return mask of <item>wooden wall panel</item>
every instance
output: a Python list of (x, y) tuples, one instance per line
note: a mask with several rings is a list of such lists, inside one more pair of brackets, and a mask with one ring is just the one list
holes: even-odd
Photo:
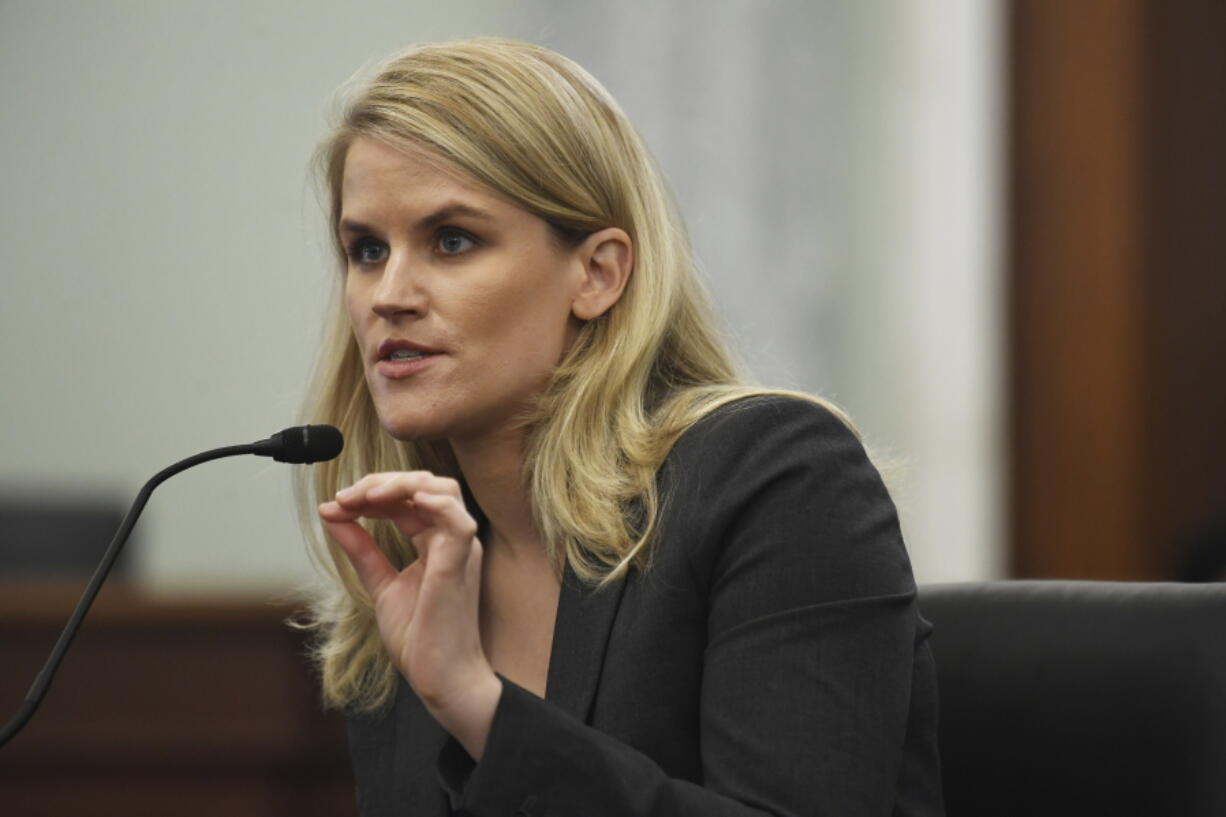
[(1157, 568), (1169, 571), (1181, 555), (1178, 547), (1214, 518), (1226, 516), (1226, 3), (1221, 0), (1180, 0), (1152, 8), (1146, 29), (1151, 40), (1146, 191), (1147, 214), (1150, 221), (1145, 299), (1150, 306), (1152, 335), (1147, 354), (1146, 427), (1155, 430), (1144, 470), (1152, 477), (1147, 489), (1155, 505), (1152, 534), (1155, 543), (1171, 545), (1154, 555)]
[[(114, 586), (103, 591), (69, 652), (43, 704), (22, 733), (0, 751), (0, 785), (6, 814), (88, 817), (118, 815), (224, 815), (228, 817), (333, 817), (356, 813), (343, 724), (337, 715), (322, 713), (314, 680), (305, 659), (303, 639), (283, 624), (290, 607), (237, 599), (155, 600)], [(0, 708), (6, 721), (27, 691), (78, 599), (80, 585), (0, 585)]]
[(1223, 464), (1226, 460), (1226, 369), (1220, 361), (1226, 343), (1226, 268), (1222, 101), (1226, 69), (1226, 3), (1198, 0), (1176, 3), (1141, 0), (1015, 0), (1010, 17), (1010, 427), (1013, 567), (1015, 576), (1158, 580), (1172, 575), (1181, 536), (1204, 524), (1226, 498)]

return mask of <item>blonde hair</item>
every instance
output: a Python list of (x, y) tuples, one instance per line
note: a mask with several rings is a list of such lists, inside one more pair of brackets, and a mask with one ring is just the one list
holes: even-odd
[[(429, 154), (548, 222), (557, 240), (575, 245), (591, 232), (614, 226), (627, 232), (636, 252), (633, 272), (620, 300), (603, 316), (585, 323), (525, 422), (524, 486), (530, 493), (536, 526), (559, 573), (567, 564), (585, 581), (602, 585), (648, 565), (660, 500), (656, 473), (678, 437), (697, 420), (720, 405), (764, 390), (751, 387), (729, 354), (715, 326), (710, 301), (696, 271), (687, 234), (662, 177), (645, 145), (609, 93), (579, 65), (543, 47), (502, 39), (482, 38), (414, 47), (390, 59), (350, 97), (339, 125), (318, 152), (318, 167), (328, 192), (334, 246), (344, 270), (344, 252), (337, 235), (345, 154), (355, 138), (364, 137)], [(446, 441), (401, 442), (391, 437), (378, 422), (342, 301), (337, 299), (313, 384), (307, 421), (339, 426), (347, 442), (341, 457), (299, 474), (300, 512), (320, 566), (332, 580), (313, 604), (305, 626), (317, 629), (316, 651), (326, 702), (365, 711), (386, 704), (392, 697), (398, 677), (380, 641), (371, 602), (338, 547), (320, 533), (314, 504), (370, 472), (425, 469), (462, 479)], [(417, 558), (410, 541), (388, 524), (374, 523), (371, 534), (393, 563), (401, 568)]]

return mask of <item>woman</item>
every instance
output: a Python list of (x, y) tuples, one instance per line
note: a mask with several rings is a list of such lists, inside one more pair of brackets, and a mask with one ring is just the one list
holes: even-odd
[(415, 48), (389, 61), (351, 100), (342, 122), (320, 152), (344, 289), (319, 371), (312, 420), (340, 426), (348, 443), (340, 459), (316, 468), (307, 492), (319, 503), (333, 592), (314, 607), (325, 698), (347, 710), (359, 802), (364, 815), (804, 815), (941, 814), (933, 668), (893, 505), (855, 436), (838, 413), (817, 399), (745, 386), (715, 331), (679, 217), (645, 147), (606, 90), (574, 63), (541, 47), (484, 38)]

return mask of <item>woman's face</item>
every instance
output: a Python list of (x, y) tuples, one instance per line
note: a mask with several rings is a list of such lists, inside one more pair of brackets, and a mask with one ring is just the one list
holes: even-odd
[(344, 166), (339, 234), (348, 256), (344, 290), (349, 318), (363, 360), (368, 387), (382, 425), (397, 439), (476, 440), (499, 432), (541, 390), (564, 353), (578, 324), (571, 307), (584, 270), (577, 253), (558, 249), (544, 220), (428, 161), (423, 153), (406, 152), (372, 139), (357, 138), (349, 148)]

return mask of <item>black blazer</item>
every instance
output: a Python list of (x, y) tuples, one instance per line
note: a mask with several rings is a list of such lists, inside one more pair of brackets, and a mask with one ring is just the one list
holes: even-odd
[(470, 815), (474, 817), (744, 817), (818, 815), (837, 817), (943, 815), (936, 734), (938, 693), (927, 638), (931, 628), (917, 613), (915, 587), (893, 504), (857, 438), (826, 409), (801, 399), (763, 396), (732, 402), (704, 418), (682, 436), (660, 470), (660, 485), (666, 501), (652, 567), (596, 593), (565, 571), (544, 701), (503, 678), (504, 688), (479, 765), (432, 719), (404, 682), (389, 711), (349, 717), (350, 736), (359, 804), (364, 817)]

